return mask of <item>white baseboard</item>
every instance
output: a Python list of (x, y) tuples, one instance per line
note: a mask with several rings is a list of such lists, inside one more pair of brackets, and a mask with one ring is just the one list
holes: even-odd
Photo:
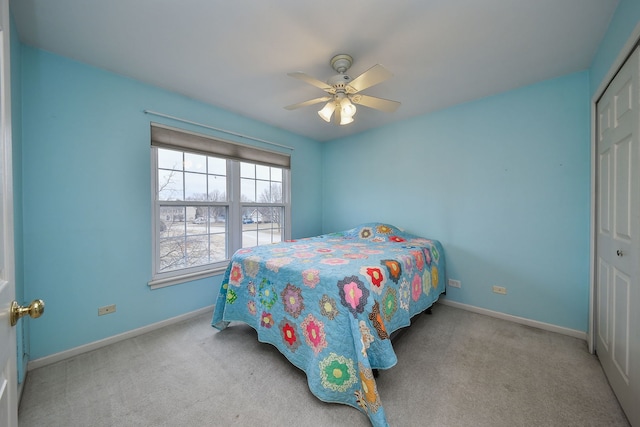
[(559, 333), (587, 341), (587, 332), (576, 330), (547, 323), (507, 314), (466, 304), (461, 303), (449, 300), (445, 297), (440, 299), (439, 302), (446, 305), (472, 312), (521, 324), (537, 328), (548, 331)]
[[(27, 371), (49, 365), (71, 357), (97, 349), (120, 341), (138, 336), (169, 325), (181, 322), (205, 313), (213, 311), (214, 305), (204, 308), (129, 331), (87, 344), (37, 359), (29, 361), (27, 367)], [(450, 300), (446, 298), (439, 298), (439, 303), (472, 312), (489, 316), (533, 327), (574, 337), (587, 341), (587, 333), (582, 331), (572, 329), (520, 317), (461, 303)]]
[(213, 312), (214, 305), (200, 309), (139, 328), (109, 337), (67, 350), (47, 356), (29, 361), (27, 365), (27, 371), (46, 366), (71, 357), (97, 349), (123, 340), (141, 335), (163, 327), (189, 319), (208, 312)]

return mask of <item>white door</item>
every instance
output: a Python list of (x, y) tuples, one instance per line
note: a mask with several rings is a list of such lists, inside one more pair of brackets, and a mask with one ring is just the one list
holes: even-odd
[(632, 426), (640, 426), (640, 197), (640, 104), (639, 95), (640, 54), (637, 48), (617, 74), (597, 104), (597, 154), (596, 177), (597, 187), (596, 232), (596, 351), (610, 383)]
[(9, 12), (8, 0), (0, 0), (0, 426), (17, 427), (17, 409), (18, 405), (17, 386), (16, 347), (15, 329), (10, 324), (10, 305), (15, 296), (13, 242), (13, 215), (11, 149), (10, 67), (9, 60)]

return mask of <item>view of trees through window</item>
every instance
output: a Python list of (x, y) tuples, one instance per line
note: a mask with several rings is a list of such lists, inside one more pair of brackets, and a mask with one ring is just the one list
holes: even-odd
[[(157, 148), (157, 240), (158, 248), (156, 261), (158, 273), (216, 264), (226, 262), (236, 249), (230, 244), (233, 233), (241, 233), (241, 246), (246, 247), (282, 241), (284, 214), (283, 181), (283, 170), (279, 168), (244, 162), (233, 165), (236, 161), (200, 154), (162, 148)], [(229, 212), (239, 212), (240, 218), (231, 222)], [(229, 197), (232, 188), (239, 188), (237, 197)]]
[(242, 237), (242, 248), (281, 241), (283, 208), (271, 206), (275, 204), (283, 204), (282, 183), (282, 169), (273, 167), (242, 162), (240, 166), (241, 195), (243, 232)]

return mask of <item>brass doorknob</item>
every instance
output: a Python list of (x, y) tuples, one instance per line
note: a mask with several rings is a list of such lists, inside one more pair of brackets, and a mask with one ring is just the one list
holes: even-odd
[(45, 307), (44, 301), (40, 299), (35, 299), (37, 300), (33, 300), (29, 306), (21, 306), (15, 301), (12, 302), (10, 312), (10, 320), (11, 326), (15, 326), (18, 320), (22, 317), (27, 314), (32, 318), (38, 318), (43, 314)]

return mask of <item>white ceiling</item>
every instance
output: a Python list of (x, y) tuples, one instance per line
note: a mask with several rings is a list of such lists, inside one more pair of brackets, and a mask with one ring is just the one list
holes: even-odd
[[(334, 139), (562, 75), (588, 69), (619, 0), (328, 0), (311, 2), (295, 0), (11, 0), (11, 5), (21, 42), (146, 82), (319, 141)], [(329, 125), (316, 115), (322, 103), (289, 112), (284, 106), (325, 95), (320, 89), (287, 76), (287, 72), (302, 71), (323, 81), (335, 73), (328, 63), (333, 55), (346, 52), (355, 59), (348, 74), (355, 77), (378, 62), (391, 71), (395, 77), (362, 92), (403, 103), (395, 113), (385, 113), (360, 106), (354, 123), (346, 126)], [(224, 127), (212, 118), (210, 125)]]

